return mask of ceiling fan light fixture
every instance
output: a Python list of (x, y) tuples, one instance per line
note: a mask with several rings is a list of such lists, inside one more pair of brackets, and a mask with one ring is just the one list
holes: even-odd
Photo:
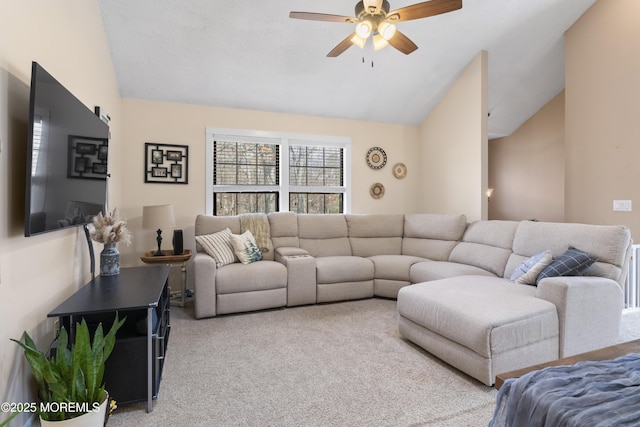
[(389, 44), (387, 40), (381, 35), (379, 34), (375, 34), (373, 38), (373, 42), (374, 50), (380, 50), (384, 48)]
[(395, 35), (396, 31), (396, 27), (394, 24), (384, 21), (378, 25), (377, 31), (385, 41), (388, 41)]
[(351, 39), (351, 42), (355, 45), (362, 49), (364, 48), (366, 41), (366, 39), (359, 36), (360, 35), (355, 34)]
[(407, 55), (418, 49), (417, 45), (401, 32), (396, 30), (395, 23), (425, 18), (450, 12), (461, 9), (463, 0), (429, 0), (403, 7), (390, 12), (390, 5), (388, 0), (357, 0), (354, 9), (355, 13), (354, 17), (322, 13), (290, 11), (289, 17), (294, 19), (355, 24), (354, 32), (346, 37), (326, 55), (330, 57), (338, 57), (354, 44), (364, 49), (369, 38), (373, 35), (372, 39), (375, 49), (381, 49), (389, 44), (397, 50)]
[(359, 22), (356, 27), (356, 33), (361, 39), (365, 40), (369, 37), (373, 29), (373, 26), (371, 22), (367, 20), (366, 20)]

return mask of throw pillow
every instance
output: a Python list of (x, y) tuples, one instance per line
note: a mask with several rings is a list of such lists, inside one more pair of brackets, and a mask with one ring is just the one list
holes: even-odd
[(520, 284), (535, 285), (538, 276), (552, 261), (552, 257), (550, 249), (545, 251), (531, 257), (518, 266), (511, 276), (510, 280)]
[(241, 263), (248, 264), (262, 259), (262, 254), (251, 232), (248, 230), (240, 235), (231, 235), (231, 243), (234, 249), (234, 251)]
[(217, 268), (225, 265), (234, 263), (236, 260), (231, 243), (231, 236), (232, 234), (229, 228), (226, 229), (219, 232), (207, 235), (195, 236), (196, 241), (201, 245), (208, 255), (209, 255), (215, 260)]
[(569, 276), (575, 276), (580, 275), (583, 273), (598, 260), (598, 256), (592, 255), (570, 246), (568, 250), (555, 260), (541, 272), (537, 279), (536, 284), (546, 277)]

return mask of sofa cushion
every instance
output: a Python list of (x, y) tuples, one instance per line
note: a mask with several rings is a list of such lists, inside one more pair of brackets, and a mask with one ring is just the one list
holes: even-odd
[(273, 212), (268, 214), (268, 216), (271, 232), (271, 238), (274, 248), (285, 247), (299, 247), (297, 215), (293, 212)]
[(596, 262), (598, 258), (597, 256), (589, 254), (570, 246), (562, 255), (554, 260), (541, 272), (537, 278), (536, 283), (548, 277), (569, 276), (575, 276), (580, 275)]
[(446, 261), (454, 248), (462, 237), (467, 225), (467, 221), (465, 215), (425, 214), (405, 214), (404, 237), (402, 244), (402, 254), (424, 258), (439, 261)]
[(508, 259), (512, 252), (511, 250), (513, 239), (519, 223), (514, 221), (476, 221), (468, 226), (465, 232), (462, 240), (452, 251), (448, 260), (454, 262), (475, 266), (488, 271), (498, 276), (503, 276)]
[(241, 228), (240, 225), (240, 220), (238, 216), (221, 216), (201, 215), (197, 215), (195, 225), (195, 235), (209, 234), (223, 230), (226, 228), (230, 229), (232, 233), (236, 234), (240, 233)]
[(518, 226), (513, 243), (514, 256), (509, 261), (506, 273), (508, 273), (510, 268), (514, 268), (522, 261), (522, 257), (529, 257), (550, 248), (553, 257), (558, 257), (571, 245), (591, 254), (598, 256), (598, 261), (583, 274), (609, 278), (616, 281), (623, 287), (627, 271), (627, 257), (631, 242), (631, 232), (626, 226), (612, 226), (566, 223), (558, 223), (527, 221), (522, 221)]
[(310, 239), (324, 239), (348, 237), (348, 232), (346, 219), (344, 215), (340, 214), (297, 214), (299, 238)]
[(495, 275), (488, 271), (481, 268), (469, 265), (445, 261), (426, 261), (413, 264), (410, 269), (410, 281), (413, 283), (418, 283), (458, 276), (480, 275), (494, 277)]
[(510, 277), (510, 280), (520, 284), (536, 285), (536, 280), (539, 275), (552, 261), (551, 250), (547, 250), (529, 258), (519, 265)]
[(247, 264), (258, 261), (262, 259), (262, 253), (255, 240), (253, 235), (249, 229), (240, 235), (231, 234), (230, 238), (234, 251), (234, 253), (242, 264)]
[(432, 214), (405, 214), (404, 237), (429, 239), (449, 241), (457, 241), (461, 239), (467, 226), (467, 221), (466, 216), (462, 215)]
[(349, 238), (353, 255), (365, 257), (389, 254), (399, 255), (401, 252), (404, 218), (401, 214), (392, 215), (378, 214), (363, 214), (359, 215), (349, 214), (345, 216), (347, 221)]
[(400, 315), (433, 332), (474, 351), (482, 357), (491, 358), (498, 354), (534, 343), (558, 336), (558, 320), (556, 307), (553, 303), (535, 297), (536, 288), (526, 285), (515, 284), (503, 278), (478, 276), (461, 276), (403, 287), (398, 294), (398, 311)]
[(423, 258), (403, 255), (376, 255), (368, 258), (374, 263), (374, 273), (376, 279), (385, 279), (410, 282), (410, 270), (412, 265), (421, 262), (428, 261)]
[(349, 237), (360, 237), (364, 238), (375, 237), (403, 237), (404, 215), (400, 214), (347, 214), (345, 216), (347, 223)]
[(377, 255), (400, 255), (402, 246), (402, 237), (388, 237), (384, 238), (378, 237), (374, 237), (370, 238), (349, 238), (353, 256), (369, 257)]
[(317, 283), (322, 284), (346, 282), (356, 282), (360, 281), (373, 280), (374, 276), (374, 265), (372, 261), (366, 258), (350, 256), (332, 256), (330, 257), (322, 257), (316, 258), (316, 267)]
[(322, 239), (300, 239), (300, 247), (308, 252), (309, 255), (316, 257), (339, 256), (351, 256), (351, 247), (347, 237), (342, 238)]
[(195, 238), (197, 243), (201, 245), (205, 252), (214, 259), (216, 263), (216, 267), (219, 267), (236, 262), (236, 258), (231, 241), (232, 234), (228, 227), (220, 232), (197, 236)]
[(287, 271), (284, 265), (274, 261), (260, 261), (249, 264), (245, 264), (237, 263), (224, 266), (217, 271), (216, 276), (216, 294), (225, 294), (258, 291), (281, 288), (285, 288), (287, 283)]
[(297, 215), (298, 221), (299, 237), (300, 247), (308, 251), (310, 255), (315, 257), (336, 256), (351, 256), (352, 254), (347, 232), (347, 223), (344, 215), (332, 214), (305, 214), (303, 215)]

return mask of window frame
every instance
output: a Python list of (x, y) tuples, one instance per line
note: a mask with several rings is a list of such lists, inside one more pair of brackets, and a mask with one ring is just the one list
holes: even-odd
[[(206, 164), (205, 177), (206, 181), (205, 190), (205, 213), (213, 216), (214, 202), (214, 193), (219, 192), (278, 192), (278, 208), (280, 212), (289, 212), (289, 193), (301, 192), (306, 193), (343, 193), (343, 213), (350, 213), (351, 209), (351, 137), (261, 131), (219, 128), (207, 127), (206, 131), (205, 148), (205, 160)], [(256, 186), (244, 185), (215, 185), (213, 180), (214, 174), (214, 143), (216, 139), (220, 141), (276, 144), (280, 146), (279, 175), (281, 184), (273, 186), (260, 185)], [(342, 187), (307, 186), (289, 186), (289, 145), (323, 146), (328, 147), (338, 147), (343, 149), (343, 177), (344, 181)]]

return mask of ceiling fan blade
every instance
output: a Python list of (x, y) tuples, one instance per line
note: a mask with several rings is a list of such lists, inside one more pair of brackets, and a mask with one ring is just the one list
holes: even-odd
[(345, 16), (328, 14), (308, 12), (298, 12), (292, 11), (289, 16), (290, 18), (297, 19), (309, 20), (318, 21), (333, 22), (348, 23), (353, 23), (357, 22), (357, 18)]
[(424, 18), (457, 10), (462, 8), (462, 0), (432, 0), (405, 7), (389, 12), (386, 19), (391, 22), (398, 22)]
[(327, 54), (327, 57), (336, 57), (338, 56), (348, 49), (354, 43), (350, 40), (357, 34), (354, 32), (348, 36), (335, 47)]
[(396, 31), (394, 35), (388, 42), (392, 46), (403, 53), (407, 55), (418, 49), (418, 46), (405, 35), (399, 31)]

